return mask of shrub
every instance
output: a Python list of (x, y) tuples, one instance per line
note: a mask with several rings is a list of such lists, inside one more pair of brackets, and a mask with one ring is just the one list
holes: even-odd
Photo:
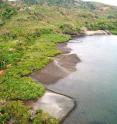
[(12, 15), (16, 14), (17, 12), (15, 8), (7, 7), (6, 8), (2, 13), (2, 17), (5, 19), (10, 19)]
[(32, 120), (31, 122), (30, 116), (31, 116), (29, 112), (29, 110), (30, 108), (24, 105), (22, 101), (10, 101), (5, 104), (1, 106), (0, 107), (0, 124), (5, 124), (10, 122), (11, 120), (12, 122), (12, 124), (30, 124), (28, 123), (33, 124), (59, 124), (58, 120), (50, 116), (46, 113), (45, 114), (42, 110), (38, 110), (35, 115), (33, 119)]
[(58, 120), (48, 115), (49, 114), (42, 112), (44, 111), (38, 110), (35, 116), (32, 121), (32, 124), (59, 124)]
[(40, 33), (43, 34), (49, 34), (53, 33), (53, 29), (47, 28), (42, 28), (41, 30), (40, 28)]
[(64, 34), (72, 34), (70, 35), (74, 34), (77, 34), (77, 32), (75, 28), (70, 24), (63, 24), (59, 26), (61, 27), (60, 28)]
[(45, 90), (43, 86), (38, 84), (35, 84), (37, 83), (31, 80), (33, 79), (27, 78), (14, 78), (11, 76), (5, 76), (3, 79), (2, 83), (0, 85), (0, 98), (6, 99), (9, 100), (25, 100), (36, 99), (38, 97), (42, 96), (44, 94)]
[(28, 110), (29, 108), (24, 105), (21, 101), (11, 101), (7, 102), (4, 106), (3, 104), (0, 108), (0, 123), (4, 124), (5, 123), (6, 123), (11, 120), (12, 120), (13, 124), (28, 124), (29, 120), (29, 114)]
[(0, 51), (0, 69), (5, 69), (8, 64), (12, 64), (18, 62), (23, 54), (21, 51), (15, 50), (15, 48), (4, 48), (4, 49)]

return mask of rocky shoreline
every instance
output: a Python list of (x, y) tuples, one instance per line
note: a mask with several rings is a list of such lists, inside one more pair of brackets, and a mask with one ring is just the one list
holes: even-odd
[[(76, 54), (71, 54), (71, 49), (67, 47), (67, 43), (60, 43), (62, 44), (58, 44), (57, 47), (61, 52), (62, 54), (59, 55), (53, 58), (53, 61), (48, 64), (45, 68), (40, 71), (36, 71), (31, 74), (30, 77), (35, 80), (44, 84), (47, 85), (57, 82), (57, 80), (61, 79), (65, 77), (76, 70), (76, 64), (81, 61), (80, 60), (77, 56)], [(35, 110), (41, 109), (46, 112), (50, 115), (56, 118), (61, 122), (72, 112), (76, 105), (76, 104), (75, 100), (72, 97), (57, 93), (54, 91), (50, 91), (50, 90), (46, 88), (46, 92), (45, 92), (44, 96), (43, 96), (36, 101), (30, 101), (29, 100), (28, 105), (32, 106), (32, 110), (31, 111), (32, 115), (37, 111)]]
[(42, 97), (35, 101), (27, 101), (27, 103), (26, 104), (30, 106), (31, 106), (32, 109), (30, 110), (31, 116), (32, 119), (34, 115), (35, 115), (36, 111), (40, 109), (44, 111), (45, 112), (49, 113), (49, 115), (59, 120), (59, 122), (63, 122), (66, 117), (73, 111), (76, 106), (76, 101), (71, 97), (67, 96), (63, 94), (60, 94), (50, 90), (46, 90), (45, 94)]
[(53, 58), (53, 61), (48, 64), (45, 68), (40, 71), (36, 71), (31, 74), (30, 77), (33, 78), (33, 79), (43, 83), (44, 84), (51, 84), (56, 82), (60, 79), (64, 78), (65, 77), (76, 70), (76, 64), (81, 61), (77, 56), (76, 54), (72, 54), (70, 53), (71, 51), (72, 50), (67, 47), (67, 43), (60, 43), (62, 44), (58, 44), (57, 47), (57, 48), (63, 53)]
[[(67, 43), (61, 43), (57, 45), (57, 48), (63, 53), (53, 58), (53, 61), (48, 64), (45, 68), (40, 71), (36, 71), (31, 74), (30, 77), (35, 80), (42, 83), (46, 86), (50, 84), (55, 83), (60, 79), (61, 79), (65, 77), (76, 70), (76, 67), (77, 63), (81, 62), (81, 61), (76, 54), (72, 54), (71, 51), (71, 49), (67, 47)], [(45, 94), (40, 100), (40, 97), (37, 101), (33, 102), (29, 102), (28, 104), (32, 106), (32, 113), (34, 114), (37, 109), (41, 109), (48, 113), (52, 116), (56, 118), (62, 122), (69, 114), (75, 108), (76, 104), (75, 100), (72, 98), (68, 96), (66, 96), (62, 94), (57, 93), (54, 91), (50, 91), (50, 90), (46, 88), (47, 89)], [(102, 35), (109, 35), (110, 33), (105, 31), (99, 30), (97, 31), (88, 31), (84, 33), (86, 34), (82, 36)]]

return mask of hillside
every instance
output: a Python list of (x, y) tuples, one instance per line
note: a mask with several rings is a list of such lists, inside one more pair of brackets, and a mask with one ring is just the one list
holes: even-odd
[(41, 5), (43, 4), (56, 6), (68, 8), (73, 9), (84, 11), (89, 11), (95, 13), (97, 15), (108, 16), (106, 17), (112, 18), (116, 18), (117, 16), (117, 7), (113, 6), (110, 6), (105, 4), (94, 2), (87, 2), (80, 0), (17, 0), (15, 1), (19, 4), (20, 3), (25, 3), (29, 5), (36, 4), (41, 4)]
[[(68, 0), (55, 0), (46, 0), (44, 1), (40, 0), (35, 2), (31, 0), (31, 2), (35, 3), (39, 2), (39, 4), (30, 4), (29, 1), (24, 4), (24, 1), (20, 2), (20, 4), (15, 2), (9, 4), (5, 3), (0, 3), (0, 106), (1, 104), (0, 113), (0, 122), (5, 123), (5, 124), (12, 120), (16, 123), (21, 124), (28, 124), (30, 119), (30, 115), (29, 110), (24, 103), (28, 100), (35, 100), (43, 95), (45, 91), (44, 87), (26, 76), (30, 74), (35, 70), (40, 70), (46, 66), (52, 60), (54, 56), (62, 53), (56, 48), (57, 43), (64, 42), (68, 41), (73, 36), (83, 35), (84, 29), (93, 30), (97, 30), (99, 29), (104, 30), (108, 30), (113, 33), (117, 35), (117, 27), (116, 8), (100, 4), (90, 3), (85, 3), (81, 1), (76, 2), (74, 1), (72, 2)], [(57, 120), (44, 113), (39, 111), (31, 121), (32, 124), (35, 124), (40, 121), (43, 123), (43, 119), (45, 119), (47, 124), (58, 124)], [(93, 12), (90, 10), (94, 10)]]
[(75, 4), (79, 1), (71, 0), (24, 0), (25, 3), (29, 3), (30, 4), (31, 3), (36, 4), (34, 3), (38, 4), (36, 3), (43, 4), (54, 5), (68, 7), (72, 7), (77, 5)]

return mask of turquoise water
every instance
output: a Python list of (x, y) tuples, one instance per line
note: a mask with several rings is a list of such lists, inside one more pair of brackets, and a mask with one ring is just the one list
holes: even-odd
[[(77, 106), (76, 108), (64, 122), (64, 124), (117, 124), (117, 36), (111, 35), (113, 36), (89, 36), (70, 41), (67, 46), (72, 49), (72, 53), (73, 53), (77, 54), (80, 58), (82, 62), (77, 65), (77, 71), (71, 74), (63, 79), (60, 80), (54, 84), (48, 86), (49, 88), (61, 93), (66, 94), (73, 97), (77, 102)], [(83, 41), (81, 42), (78, 41)]]

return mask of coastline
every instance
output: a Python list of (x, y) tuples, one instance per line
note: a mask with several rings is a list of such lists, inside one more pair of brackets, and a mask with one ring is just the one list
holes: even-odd
[[(89, 52), (92, 48), (86, 52), (86, 56), (82, 56), (87, 49), (89, 48), (87, 44), (87, 39), (90, 39), (89, 42), (95, 40), (98, 44), (98, 39), (102, 40), (106, 37), (109, 37), (111, 40), (110, 32), (117, 34), (116, 15), (116, 8), (112, 8), (111, 6), (106, 8), (102, 5), (102, 9), (96, 6), (95, 5), (96, 13), (90, 10), (93, 10), (92, 6), (88, 6), (84, 8), (85, 3), (79, 3), (75, 10), (73, 4), (68, 2), (68, 6), (65, 1), (61, 1), (55, 5), (56, 2), (51, 1), (51, 5), (47, 4), (42, 4), (34, 2), (34, 5), (31, 1), (31, 4), (27, 3), (21, 2), (21, 4), (12, 2), (12, 3), (7, 2), (6, 0), (2, 0), (0, 10), (2, 14), (0, 18), (0, 42), (1, 53), (0, 68), (0, 98), (1, 120), (0, 118), (1, 123), (54, 123), (59, 124), (64, 123), (69, 124), (77, 123), (78, 117), (80, 118), (79, 113), (81, 103), (80, 94), (84, 91), (80, 85), (84, 84), (89, 89), (88, 85), (81, 81), (88, 78), (89, 83), (91, 82), (88, 77), (86, 73), (93, 70), (94, 68), (93, 66), (91, 70), (90, 64), (93, 59)], [(87, 62), (87, 58), (91, 60), (86, 67), (82, 65)], [(91, 95), (89, 95), (84, 93), (85, 98)], [(91, 52), (94, 56), (98, 58), (93, 52)], [(90, 70), (85, 70), (88, 66)], [(61, 6), (58, 4), (65, 4), (65, 5)], [(103, 10), (103, 14), (99, 12)], [(97, 31), (89, 31), (91, 30), (99, 30)], [(97, 50), (97, 46), (93, 51)], [(105, 43), (104, 47), (105, 46), (109, 43)], [(74, 116), (77, 116), (75, 121)], [(101, 35), (99, 36), (92, 36), (94, 35)], [(88, 47), (84, 49), (85, 45)], [(109, 44), (110, 49), (111, 44)], [(92, 110), (90, 108), (89, 112)], [(105, 18), (102, 16), (105, 15)], [(103, 52), (102, 50), (101, 56)]]
[[(69, 74), (75, 71), (76, 69), (75, 67), (77, 63), (81, 62), (80, 58), (75, 54), (71, 54), (71, 49), (67, 47), (67, 43), (71, 40), (67, 41), (63, 43), (57, 43), (57, 48), (61, 53), (58, 55), (54, 57), (53, 56), (53, 60), (47, 64), (44, 68), (38, 71), (35, 71), (31, 74), (30, 75), (31, 78), (40, 82), (43, 84), (47, 84), (54, 83), (58, 80), (63, 78)], [(87, 31), (83, 31), (85, 32), (83, 33), (72, 37), (71, 35), (72, 39), (73, 39), (81, 37), (97, 35), (110, 35), (112, 34), (108, 31), (100, 30), (95, 31), (91, 31), (85, 30)], [(46, 81), (45, 79), (46, 76)]]
[[(54, 83), (58, 80), (63, 78), (67, 76), (71, 73), (75, 71), (76, 64), (82, 61), (80, 59), (76, 54), (71, 54), (71, 49), (67, 47), (67, 43), (69, 42), (64, 42), (66, 43), (61, 43), (57, 44), (57, 50), (58, 48), (61, 52), (62, 53), (54, 57), (52, 62), (51, 62), (44, 68), (40, 71), (36, 71), (31, 74), (30, 76), (32, 79), (42, 83), (44, 86), (44, 84), (48, 85)], [(71, 107), (67, 113), (63, 117), (60, 121), (61, 124), (75, 108), (77, 105), (77, 104), (74, 98), (73, 98), (69, 96), (67, 96), (63, 94), (58, 93), (54, 91), (52, 91), (45, 86), (46, 90), (47, 93), (49, 91), (54, 93), (55, 94), (61, 95), (71, 99), (73, 104), (75, 105)], [(90, 31), (91, 32), (88, 36), (89, 31), (86, 32), (88, 33), (86, 34), (74, 37), (72, 38), (74, 39), (80, 37), (90, 36), (95, 35), (109, 35), (104, 31)], [(59, 64), (59, 68), (56, 64), (56, 61), (58, 62), (57, 64)], [(65, 65), (68, 64), (68, 66)], [(35, 104), (37, 102), (36, 100)], [(52, 114), (50, 113), (49, 113), (50, 115)], [(69, 60), (74, 60), (72, 61)], [(45, 79), (46, 76), (46, 81)], [(58, 117), (57, 119), (59, 119)], [(46, 102), (46, 99), (45, 100)]]
[(40, 82), (43, 84), (51, 84), (56, 82), (56, 81), (65, 77), (76, 70), (76, 67), (75, 67), (78, 62), (82, 62), (81, 61), (77, 55), (75, 54), (71, 54), (71, 48), (70, 50), (67, 46), (67, 43), (61, 43), (57, 45), (57, 50), (58, 48), (61, 52), (62, 53), (58, 55), (53, 58), (53, 59), (54, 60), (49, 63), (48, 64), (46, 67), (39, 71), (34, 71), (30, 76), (31, 78)]
[[(63, 117), (59, 118), (59, 114), (58, 113), (58, 118), (56, 117), (60, 122), (61, 123), (70, 115), (72, 111), (76, 108), (77, 104), (74, 98), (71, 97), (64, 94), (58, 93), (55, 91), (48, 89), (46, 86), (47, 85), (54, 83), (58, 80), (63, 78), (67, 76), (73, 72), (76, 71), (76, 67), (77, 63), (82, 62), (76, 54), (71, 54), (71, 49), (67, 47), (67, 44), (69, 41), (68, 42), (60, 43), (57, 44), (57, 49), (62, 52), (58, 55), (53, 58), (53, 61), (49, 62), (47, 66), (41, 70), (39, 71), (35, 71), (30, 75), (29, 76), (34, 80), (35, 80), (40, 83), (41, 81), (41, 84), (45, 85), (45, 87), (46, 91), (44, 95), (43, 97), (42, 95), (41, 99), (39, 98), (35, 101), (27, 101), (26, 104), (32, 106), (34, 108), (34, 106), (38, 104), (38, 107), (36, 108), (39, 108), (46, 112), (50, 113), (48, 114), (54, 117), (52, 112), (48, 111), (45, 110), (47, 110), (46, 106), (47, 107), (50, 101), (48, 101), (48, 96), (47, 94), (48, 92), (52, 92), (55, 96), (56, 95), (58, 96), (54, 98), (53, 96), (50, 97), (54, 99), (51, 101), (56, 101), (58, 98), (60, 102), (61, 101), (66, 101), (66, 102), (60, 105), (60, 106), (64, 106), (60, 109), (63, 110), (64, 112), (65, 114), (64, 113)], [(41, 105), (43, 101), (40, 100), (43, 99), (44, 96), (44, 101), (45, 103), (40, 108), (40, 103)], [(53, 105), (50, 104), (49, 108), (47, 109), (51, 108), (51, 110), (53, 109)], [(62, 98), (59, 99), (59, 95), (60, 96), (64, 97), (64, 100), (62, 100)], [(71, 100), (71, 103), (68, 103), (70, 102), (65, 99), (67, 99)], [(68, 105), (67, 109), (64, 111), (64, 110), (66, 105), (67, 107)], [(59, 113), (59, 109), (55, 109), (57, 110), (55, 111)], [(59, 105), (60, 104), (56, 103), (56, 106), (59, 106)], [(33, 112), (31, 113), (35, 113), (34, 109)], [(61, 110), (61, 112), (62, 114), (63, 112)], [(45, 79), (46, 76), (46, 81)], [(47, 99), (45, 99), (46, 97)]]
[[(74, 111), (77, 106), (77, 102), (76, 101), (73, 97), (60, 93), (54, 91), (47, 88), (46, 87), (46, 91), (45, 95), (40, 98), (39, 97), (36, 101), (30, 100), (25, 102), (25, 105), (31, 106), (30, 115), (31, 113), (31, 118), (33, 118), (37, 110), (41, 109), (42, 110), (47, 113), (49, 113), (49, 115), (57, 119), (58, 121), (59, 119), (59, 123), (62, 124), (65, 119)], [(50, 95), (47, 94), (49, 93)]]

